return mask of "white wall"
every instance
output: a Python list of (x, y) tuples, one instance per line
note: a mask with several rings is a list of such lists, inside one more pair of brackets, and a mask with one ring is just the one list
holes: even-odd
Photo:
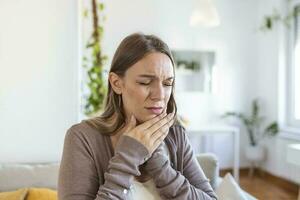
[[(2, 153), (1, 157), (2, 161), (24, 161), (57, 160), (60, 156), (63, 136), (66, 128), (76, 121), (78, 107), (77, 96), (77, 59), (76, 55), (77, 41), (76, 3), (69, 1), (64, 1), (59, 4), (55, 1), (32, 1), (27, 2), (21, 1), (13, 2), (1, 1), (1, 35), (0, 39), (1, 67), (5, 73), (1, 75), (1, 114), (2, 123), (0, 126), (1, 134), (5, 140), (1, 140)], [(254, 91), (251, 79), (252, 67), (257, 65), (257, 38), (255, 34), (257, 9), (257, 1), (248, 0), (244, 1), (236, 1), (229, 3), (225, 0), (215, 2), (222, 24), (216, 28), (208, 29), (199, 27), (193, 28), (189, 27), (189, 16), (194, 5), (194, 0), (184, 1), (159, 0), (145, 1), (134, 0), (128, 1), (115, 0), (105, 2), (107, 20), (105, 24), (104, 50), (111, 58), (119, 42), (128, 34), (137, 31), (156, 34), (168, 43), (172, 49), (212, 50), (216, 52), (216, 61), (218, 72), (218, 90), (213, 94), (202, 94), (196, 99), (191, 99), (193, 107), (185, 107), (182, 102), (183, 97), (178, 94), (179, 111), (189, 117), (193, 123), (204, 123), (217, 119), (219, 115), (227, 110), (243, 110), (252, 97), (250, 91)], [(16, 76), (11, 70), (18, 69), (19, 74), (24, 76)], [(21, 36), (16, 35), (21, 26)], [(15, 15), (10, 15), (14, 10), (19, 12)], [(31, 144), (28, 148), (22, 144)], [(242, 145), (245, 140), (242, 134)], [(230, 158), (227, 165), (231, 165)], [(15, 141), (16, 134), (19, 139)], [(228, 156), (226, 150), (224, 155)], [(16, 54), (18, 58), (14, 58)]]
[(64, 135), (67, 128), (77, 121), (78, 108), (77, 57), (78, 42), (77, 37), (77, 1), (66, 0), (62, 1), (54, 0), (18, 0), (16, 1), (0, 1), (0, 163), (7, 162), (37, 162), (56, 161), (60, 159)]
[[(287, 28), (281, 25), (276, 25), (274, 30), (265, 34), (260, 34), (258, 40), (259, 44), (258, 53), (258, 60), (259, 62), (255, 73), (257, 74), (256, 78), (255, 87), (256, 88), (255, 95), (259, 96), (263, 101), (263, 112), (266, 113), (266, 121), (273, 121), (282, 118), (279, 108), (281, 105), (280, 99), (282, 99), (284, 94), (280, 93), (279, 88), (283, 84), (279, 81), (282, 74), (279, 74), (279, 66), (283, 55), (286, 53), (282, 46), (284, 41), (284, 33)], [(287, 145), (294, 143), (299, 143), (299, 141), (278, 136), (279, 137), (264, 141), (268, 151), (268, 158), (264, 165), (264, 169), (275, 175), (285, 178), (297, 183), (300, 183), (300, 168), (291, 164), (287, 163), (286, 159)], [(283, 10), (286, 5), (284, 0), (264, 0), (263, 2), (259, 2), (259, 16), (261, 20), (264, 15), (272, 13), (273, 7)], [(282, 135), (283, 131), (279, 134)], [(283, 66), (284, 69), (287, 66)]]
[[(107, 20), (105, 24), (104, 47), (105, 52), (111, 57), (120, 41), (127, 35), (133, 32), (139, 31), (156, 34), (162, 38), (173, 49), (212, 50), (216, 52), (216, 61), (218, 72), (218, 90), (213, 94), (200, 94), (196, 95), (186, 94), (177, 94), (177, 98), (179, 106), (179, 113), (183, 114), (191, 120), (191, 124), (208, 123), (206, 122), (218, 120), (218, 116), (228, 110), (245, 110), (253, 97), (252, 93), (255, 89), (252, 83), (255, 79), (255, 75), (252, 71), (254, 66), (257, 66), (257, 36), (256, 32), (257, 24), (257, 13), (258, 1), (249, 0), (237, 1), (239, 0), (231, 1), (222, 0), (214, 1), (220, 16), (221, 24), (219, 27), (208, 29), (201, 27), (193, 28), (189, 26), (189, 18), (194, 4), (194, 0), (182, 1), (167, 0), (161, 1), (157, 0), (147, 1), (132, 0), (128, 1), (116, 0), (106, 2), (106, 8)], [(232, 165), (232, 156), (224, 163), (222, 163), (222, 167), (227, 167)], [(241, 147), (246, 141), (243, 133), (242, 135)], [(219, 157), (228, 157), (228, 151)], [(242, 166), (246, 164), (241, 155)], [(192, 96), (189, 100), (186, 96)]]
[[(17, 1), (0, 1), (0, 149), (0, 162), (28, 162), (56, 161), (60, 159), (65, 131), (71, 124), (76, 123), (79, 108), (78, 97), (78, 61), (77, 2), (68, 0), (62, 1), (55, 1), (19, 0)], [(162, 1), (156, 0), (146, 1), (132, 0), (128, 1), (114, 0), (105, 2), (107, 18), (103, 42), (104, 52), (111, 58), (119, 42), (127, 35), (136, 31), (156, 34), (168, 43), (171, 48), (178, 49), (211, 50), (215, 51), (218, 74), (217, 91), (213, 94), (198, 94), (197, 98), (191, 99), (193, 107), (184, 106), (182, 95), (178, 94), (179, 111), (189, 117), (193, 123), (205, 123), (216, 120), (220, 114), (228, 110), (247, 111), (253, 98), (261, 97), (263, 101), (263, 110), (266, 114), (268, 120), (277, 119), (278, 109), (277, 77), (278, 69), (278, 34), (274, 32), (266, 34), (258, 33), (257, 28), (263, 15), (270, 12), (274, 4), (278, 4), (278, 0), (274, 1), (270, 0), (258, 1), (249, 0), (237, 1), (219, 0), (215, 2), (221, 21), (221, 26), (210, 29), (189, 27), (188, 19), (193, 7), (194, 0), (183, 1), (166, 0)], [(284, 158), (286, 144), (295, 142), (279, 138), (267, 141), (270, 152), (269, 161), (263, 166), (270, 172), (299, 182), (299, 176), (295, 176), (296, 168), (292, 166), (286, 166)], [(244, 147), (248, 140), (242, 128), (241, 143), (241, 166), (249, 165), (244, 159)], [(231, 159), (225, 159), (223, 167), (231, 166)], [(222, 156), (228, 156), (227, 144)], [(274, 143), (276, 148), (274, 152)]]
[[(251, 0), (237, 1), (230, 1), (222, 0), (214, 1), (220, 15), (221, 25), (211, 29), (188, 27), (188, 18), (193, 6), (194, 1), (173, 1), (169, 0), (161, 1), (141, 1), (135, 0), (127, 1), (115, 0), (106, 2), (107, 21), (105, 27), (104, 48), (108, 55), (112, 55), (116, 47), (124, 36), (135, 31), (140, 31), (157, 34), (168, 43), (171, 48), (178, 49), (212, 50), (217, 53), (216, 58), (218, 70), (218, 91), (213, 94), (202, 94), (194, 95), (191, 103), (186, 106), (187, 96), (192, 94), (178, 95), (179, 111), (189, 117), (193, 123), (205, 123), (216, 120), (220, 113), (229, 110), (235, 110), (243, 112), (249, 112), (251, 101), (258, 96), (262, 102), (262, 113), (266, 115), (266, 121), (278, 120), (278, 71), (280, 47), (280, 34), (275, 30), (266, 34), (258, 31), (263, 16), (272, 12), (273, 7), (282, 8), (282, 0), (271, 0), (255, 1)], [(269, 153), (269, 157), (263, 168), (274, 174), (300, 183), (298, 168), (285, 163), (286, 144), (298, 142), (277, 137), (266, 142)], [(248, 144), (248, 139), (242, 127), (241, 144), (241, 167), (248, 166), (248, 162), (244, 158), (244, 146)], [(229, 145), (223, 147), (222, 167), (232, 167), (232, 157), (228, 159), (228, 155), (232, 150), (228, 149)], [(226, 142), (222, 137), (220, 141)], [(227, 143), (231, 141), (228, 137)]]

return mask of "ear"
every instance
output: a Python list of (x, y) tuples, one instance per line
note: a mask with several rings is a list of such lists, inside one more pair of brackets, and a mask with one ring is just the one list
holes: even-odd
[(122, 78), (117, 75), (116, 73), (112, 72), (110, 72), (109, 75), (109, 81), (115, 93), (120, 94), (122, 93), (122, 88), (123, 82)]

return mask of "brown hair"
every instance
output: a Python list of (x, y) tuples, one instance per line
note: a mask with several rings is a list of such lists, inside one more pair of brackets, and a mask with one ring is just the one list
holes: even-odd
[[(175, 67), (173, 58), (170, 50), (166, 43), (156, 36), (152, 35), (147, 35), (140, 33), (135, 33), (130, 35), (123, 39), (116, 51), (113, 58), (111, 65), (110, 72), (115, 72), (119, 77), (124, 77), (126, 71), (133, 65), (143, 58), (147, 54), (155, 52), (159, 52), (163, 53), (169, 57), (173, 65), (174, 75), (175, 73)], [(119, 129), (124, 125), (126, 115), (125, 115), (123, 107), (122, 99), (120, 95), (114, 92), (108, 79), (108, 89), (104, 111), (100, 116), (86, 120), (86, 122), (92, 125), (98, 129), (102, 134), (112, 135)], [(167, 113), (171, 113), (174, 109), (176, 118), (177, 108), (176, 103), (174, 97), (174, 84), (173, 86), (171, 94), (167, 107)]]

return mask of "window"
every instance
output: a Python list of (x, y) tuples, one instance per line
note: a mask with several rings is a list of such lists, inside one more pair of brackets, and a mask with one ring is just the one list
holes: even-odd
[(287, 119), (286, 121), (288, 126), (300, 128), (300, 4), (294, 5), (293, 9), (295, 9), (295, 13), (298, 13), (294, 17), (293, 24), (290, 35), (290, 39), (289, 52), (291, 52), (289, 59), (288, 65), (287, 91)]
[(298, 13), (295, 17), (295, 42), (294, 61), (295, 61), (294, 68), (295, 71), (293, 79), (294, 79), (294, 89), (293, 93), (295, 94), (294, 100), (295, 98), (295, 104), (294, 102), (295, 108), (294, 119), (298, 121), (300, 120), (300, 5), (299, 5), (295, 7), (296, 14), (297, 13)]

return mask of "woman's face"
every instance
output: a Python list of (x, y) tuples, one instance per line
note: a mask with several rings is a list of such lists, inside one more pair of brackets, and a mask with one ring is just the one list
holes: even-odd
[(127, 119), (133, 114), (136, 118), (138, 123), (144, 122), (158, 115), (166, 110), (170, 97), (172, 90), (174, 78), (174, 74), (172, 62), (168, 56), (162, 53), (155, 52), (147, 55), (142, 59), (132, 66), (126, 71), (125, 76), (121, 78), (122, 86), (121, 88), (123, 104)]

